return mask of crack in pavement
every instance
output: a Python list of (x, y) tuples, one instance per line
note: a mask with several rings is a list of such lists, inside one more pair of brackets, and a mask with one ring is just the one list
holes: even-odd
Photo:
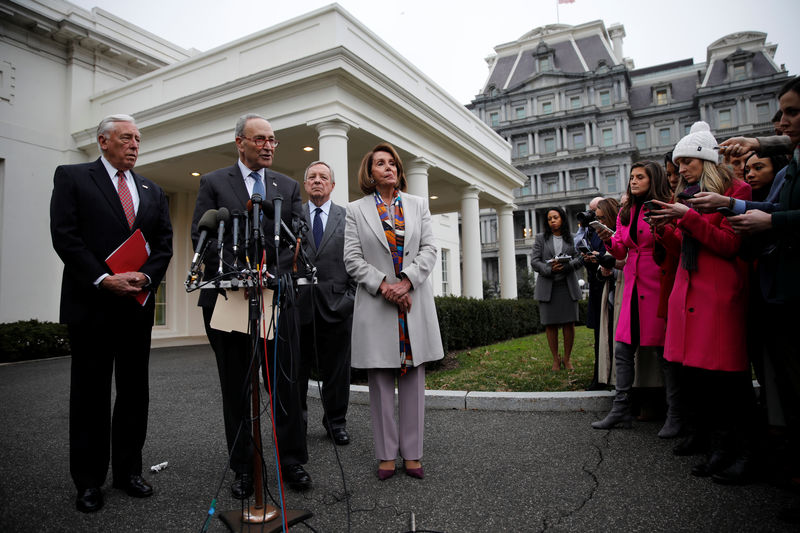
[(544, 532), (560, 525), (562, 520), (570, 517), (578, 513), (592, 500), (599, 487), (600, 481), (596, 472), (602, 464), (604, 460), (604, 449), (609, 449), (609, 442), (610, 430), (605, 430), (605, 434), (600, 437), (601, 444), (591, 444), (591, 448), (596, 452), (595, 457), (584, 462), (581, 467), (582, 471), (588, 476), (591, 481), (591, 485), (582, 501), (570, 510), (563, 511), (559, 511), (558, 516), (552, 517), (545, 516), (542, 520), (543, 526), (540, 531)]

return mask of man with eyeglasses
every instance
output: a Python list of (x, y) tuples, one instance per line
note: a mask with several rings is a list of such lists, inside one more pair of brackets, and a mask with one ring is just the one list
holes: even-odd
[[(255, 193), (260, 193), (265, 205), (273, 205), (274, 198), (279, 194), (283, 199), (282, 218), (291, 220), (304, 217), (298, 182), (270, 169), (278, 142), (268, 121), (260, 115), (246, 114), (238, 119), (235, 129), (235, 141), (240, 159), (232, 166), (216, 170), (201, 177), (192, 225), (192, 239), (195, 246), (199, 237), (198, 223), (203, 214), (212, 209), (226, 208), (232, 213), (238, 211), (246, 213), (248, 202)], [(202, 308), (206, 332), (216, 357), (222, 394), (224, 423), (231, 468), (236, 474), (231, 489), (233, 498), (246, 499), (253, 493), (252, 461), (253, 447), (251, 435), (248, 371), (251, 353), (249, 335), (237, 332), (224, 332), (210, 327), (216, 300), (224, 297), (223, 291), (201, 290), (197, 304)], [(274, 342), (267, 342), (270, 379), (275, 378), (272, 388), (276, 398), (274, 413), (282, 477), (293, 490), (304, 490), (311, 487), (311, 478), (303, 467), (308, 457), (297, 377), (299, 362), (299, 340), (297, 336), (297, 313), (295, 305), (290, 305), (280, 313), (277, 370), (273, 368)], [(291, 270), (292, 254), (287, 248), (280, 249), (276, 262), (273, 248), (267, 244), (267, 265), (277, 265), (280, 274)], [(226, 225), (223, 241), (223, 260), (230, 266), (233, 262), (231, 223)], [(260, 222), (263, 235), (272, 235), (274, 223), (267, 207)], [(218, 253), (208, 253), (205, 262), (205, 273), (218, 272)], [(238, 264), (244, 264), (244, 255), (241, 251)], [(249, 258), (255, 263), (259, 258)]]
[(304, 418), (307, 422), (306, 396), (309, 376), (312, 368), (317, 368), (322, 384), (321, 393), (324, 409), (322, 425), (336, 445), (347, 445), (351, 441), (346, 429), (346, 417), (349, 400), (350, 372), (350, 341), (356, 284), (346, 271), (343, 259), (346, 209), (331, 202), (331, 194), (335, 186), (334, 172), (327, 163), (316, 161), (307, 166), (304, 176), (304, 187), (309, 199), (305, 212), (311, 231), (305, 235), (303, 246), (310, 260), (317, 268), (317, 285), (300, 285), (298, 298), (301, 328), (301, 345), (302, 361), (299, 381)]

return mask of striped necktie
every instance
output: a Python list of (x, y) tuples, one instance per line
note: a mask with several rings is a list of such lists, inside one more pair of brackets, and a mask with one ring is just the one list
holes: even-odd
[(127, 184), (125, 174), (121, 171), (117, 171), (118, 185), (118, 192), (123, 209), (130, 229), (134, 228), (133, 227), (136, 215), (134, 208), (131, 194)]
[(252, 171), (249, 176), (254, 179), (253, 194), (257, 194), (261, 195), (262, 200), (264, 200), (266, 195), (265, 186), (260, 174), (256, 171)]

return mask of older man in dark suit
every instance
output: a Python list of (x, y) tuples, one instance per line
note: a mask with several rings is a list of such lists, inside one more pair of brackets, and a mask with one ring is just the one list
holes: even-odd
[[(113, 115), (102, 120), (97, 129), (97, 141), (103, 156), (91, 163), (59, 166), (55, 172), (50, 212), (53, 247), (65, 265), (62, 280), (60, 318), (68, 325), (72, 356), (70, 396), (70, 471), (78, 492), (76, 507), (81, 512), (95, 512), (103, 506), (102, 486), (106, 477), (110, 454), (114, 486), (135, 497), (148, 497), (154, 492), (142, 475), (142, 450), (146, 437), (149, 399), (148, 368), (152, 326), (154, 321), (154, 293), (165, 273), (172, 255), (172, 233), (166, 196), (158, 185), (131, 171), (138, 157), (140, 135), (133, 118), (126, 115)], [(105, 262), (108, 257), (136, 231), (140, 229), (150, 249), (149, 256), (137, 271), (114, 273)], [(117, 393), (111, 418), (111, 374), (114, 373)], [(148, 298), (142, 303), (135, 298), (144, 295)]]
[[(203, 214), (210, 209), (227, 208), (230, 212), (247, 210), (247, 204), (254, 193), (259, 193), (268, 206), (280, 194), (286, 207), (282, 208), (283, 217), (290, 220), (303, 217), (298, 181), (270, 169), (278, 142), (269, 122), (259, 115), (247, 114), (238, 119), (234, 136), (240, 159), (231, 167), (223, 168), (202, 176), (192, 223), (192, 238), (196, 245), (199, 236), (198, 223)], [(248, 370), (251, 364), (252, 348), (248, 335), (236, 332), (224, 332), (211, 327), (211, 320), (218, 297), (224, 297), (217, 290), (202, 290), (198, 302), (203, 311), (206, 332), (216, 357), (222, 393), (224, 422), (231, 469), (235, 472), (235, 480), (231, 487), (234, 498), (243, 499), (252, 495), (252, 459), (253, 447), (250, 435), (250, 419)], [(311, 479), (303, 467), (308, 457), (297, 380), (297, 370), (300, 360), (296, 309), (290, 300), (287, 308), (282, 309), (279, 322), (278, 371), (273, 373), (274, 343), (267, 343), (270, 376), (277, 376), (277, 383), (272, 383), (273, 393), (277, 395), (274, 413), (282, 475), (292, 489), (303, 490), (311, 487)], [(292, 253), (287, 249), (281, 249), (276, 261), (273, 248), (267, 247), (267, 264), (274, 270), (276, 263), (279, 273), (288, 273), (291, 267)], [(225, 263), (232, 264), (233, 258), (231, 223), (225, 229), (223, 250)], [(274, 227), (273, 217), (265, 211), (260, 225), (264, 234), (271, 235)], [(218, 254), (212, 253), (205, 263), (205, 273), (216, 272), (218, 267)]]
[(314, 285), (303, 285), (299, 289), (302, 365), (299, 379), (304, 418), (307, 424), (306, 392), (311, 369), (316, 367), (322, 382), (322, 397), (324, 412), (322, 423), (328, 433), (337, 445), (347, 445), (350, 441), (346, 428), (346, 417), (349, 399), (350, 373), (350, 346), (353, 308), (356, 285), (345, 269), (343, 257), (346, 209), (331, 202), (330, 196), (335, 186), (333, 170), (324, 162), (316, 161), (309, 165), (304, 174), (304, 187), (309, 198), (307, 214), (311, 232), (306, 234), (304, 244), (309, 260), (316, 266), (318, 283)]

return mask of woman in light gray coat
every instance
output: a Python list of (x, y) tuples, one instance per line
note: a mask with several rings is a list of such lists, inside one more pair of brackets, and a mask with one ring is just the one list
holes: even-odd
[[(352, 335), (352, 367), (368, 369), (371, 416), (379, 479), (386, 480), (395, 473), (395, 463), (398, 453), (403, 457), (406, 475), (422, 479), (424, 473), (421, 465), (424, 419), (424, 363), (443, 358), (443, 352), (432, 288), (429, 279), (437, 258), (427, 200), (404, 193), (406, 181), (401, 160), (393, 147), (383, 142), (364, 156), (359, 169), (359, 185), (366, 196), (348, 205), (345, 232), (344, 258), (346, 269), (358, 284), (355, 300)], [(394, 395), (396, 379), (399, 398), (399, 430), (394, 418)]]

